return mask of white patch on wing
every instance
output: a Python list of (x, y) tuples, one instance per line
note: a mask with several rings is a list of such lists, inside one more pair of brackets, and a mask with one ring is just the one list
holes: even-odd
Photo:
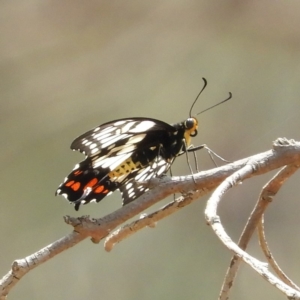
[(94, 169), (95, 168), (101, 167), (104, 168), (108, 168), (112, 171), (113, 170), (117, 167), (125, 160), (131, 156), (131, 153), (125, 153), (125, 154), (117, 156), (109, 157), (105, 157), (101, 159), (101, 157), (93, 162)]
[(114, 135), (108, 137), (107, 138), (103, 138), (102, 140), (102, 138), (98, 140), (100, 141), (102, 145), (108, 142), (109, 142), (115, 138), (117, 137)]
[(157, 163), (155, 162), (153, 163), (152, 163), (151, 167), (152, 169), (156, 169), (157, 165)]
[[(109, 133), (110, 133), (110, 132), (115, 130), (115, 127), (114, 126), (111, 126), (107, 127), (103, 129), (98, 133), (95, 135), (99, 136)], [(100, 129), (101, 129), (101, 127), (97, 127)], [(94, 131), (95, 133), (95, 130)]]
[(146, 134), (140, 134), (133, 136), (129, 138), (128, 143), (134, 144), (139, 142), (145, 138)]
[[(111, 144), (111, 145), (107, 147), (107, 150), (109, 150), (117, 148), (116, 146), (115, 148), (115, 144)], [(113, 152), (115, 152), (114, 150)]]
[[(146, 177), (148, 171), (152, 168), (149, 166), (146, 168), (140, 173), (135, 177), (135, 180), (139, 181), (140, 179), (140, 182), (142, 177), (143, 179), (145, 175)], [(146, 172), (146, 175), (145, 174)]]
[(125, 125), (121, 128), (122, 133), (128, 132), (131, 127), (137, 122), (135, 121), (131, 121)]
[(157, 172), (157, 174), (158, 176), (164, 173), (166, 169), (166, 165), (162, 166)]
[[(107, 156), (113, 155), (120, 155), (126, 153), (132, 152), (137, 149), (137, 145), (136, 145), (139, 141), (143, 140), (146, 135), (147, 134), (141, 134), (139, 135), (130, 137), (127, 142), (123, 145), (117, 146), (115, 146), (115, 143), (111, 144), (112, 145), (107, 146), (107, 150), (109, 150), (109, 152), (107, 154)], [(106, 145), (108, 145), (108, 141), (107, 144), (103, 144)]]
[(102, 140), (101, 139), (102, 144), (102, 148), (105, 148), (114, 143), (118, 141), (126, 138), (131, 135), (126, 134), (122, 134), (122, 135), (115, 136)]
[(92, 149), (90, 153), (92, 154), (90, 155), (94, 155), (100, 153), (100, 152), (98, 148), (93, 148), (95, 149)]
[(126, 147), (121, 147), (121, 150), (116, 153), (116, 155), (119, 155), (130, 152), (132, 153), (132, 150), (133, 152), (136, 148), (136, 146), (134, 145), (130, 145)]
[(73, 169), (74, 170), (78, 169), (80, 166), (80, 164), (76, 164)]
[[(93, 144), (89, 145), (89, 147), (91, 150), (97, 147), (97, 144), (95, 143), (91, 143)], [(87, 146), (88, 146), (88, 145), (87, 144)]]
[(147, 173), (143, 173), (141, 177), (140, 175), (139, 181), (144, 182), (142, 181), (146, 181)]
[(139, 123), (133, 128), (128, 131), (131, 133), (135, 133), (144, 132), (151, 128), (155, 126), (155, 123), (152, 121), (146, 120), (148, 121), (143, 121)]
[(132, 192), (128, 192), (128, 193), (129, 198), (133, 198), (131, 197), (135, 196), (135, 194), (133, 190)]
[(157, 164), (159, 165), (157, 166), (161, 166), (166, 165), (166, 161), (164, 159), (160, 158), (160, 159)]
[(132, 188), (128, 188), (130, 189), (127, 188), (128, 193), (130, 193), (128, 194), (132, 193), (134, 190), (133, 186)]
[(111, 150), (110, 151), (108, 154), (108, 156), (111, 154), (116, 152), (124, 148), (124, 147), (123, 145), (119, 146), (117, 146), (114, 144), (110, 145), (108, 148), (107, 146), (107, 150)]
[(98, 140), (106, 138), (112, 135), (112, 133), (106, 133), (104, 134), (100, 132), (100, 133), (93, 135), (93, 138)]
[(170, 164), (160, 157), (157, 160), (137, 174), (135, 177), (135, 180), (138, 181), (145, 181), (149, 180), (153, 177), (159, 176), (163, 174), (168, 168)]

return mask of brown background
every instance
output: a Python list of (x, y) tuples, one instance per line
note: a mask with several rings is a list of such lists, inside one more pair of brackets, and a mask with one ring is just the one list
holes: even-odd
[[(192, 0), (170, 1), (20, 1), (16, 0), (0, 2), (0, 76), (1, 206), (0, 233), (2, 238), (0, 268), (2, 276), (6, 273), (14, 259), (26, 256), (68, 233), (71, 228), (64, 224), (62, 216), (67, 214), (77, 216), (88, 214), (97, 218), (121, 206), (120, 196), (117, 192), (99, 204), (82, 207), (78, 214), (63, 198), (55, 198), (54, 193), (59, 183), (83, 156), (69, 150), (70, 143), (76, 136), (97, 125), (110, 120), (132, 116), (148, 116), (172, 123), (186, 119), (191, 104), (202, 85), (202, 77), (208, 78), (208, 86), (194, 109), (195, 113), (227, 97), (229, 90), (234, 94), (231, 101), (201, 116), (199, 134), (194, 140), (194, 145), (205, 143), (222, 156), (232, 161), (270, 149), (273, 139), (284, 136), (299, 140), (300, 86), (300, 5), (298, 1), (206, 1)], [(101, 246), (85, 241), (28, 274), (11, 293), (10, 299), (174, 299), (216, 299), (231, 255), (221, 244), (206, 225), (203, 216), (205, 201), (203, 199), (158, 224), (157, 229), (146, 229), (120, 244), (108, 255)], [(292, 278), (299, 281), (299, 174), (296, 174), (282, 189), (266, 215), (266, 227), (270, 245), (279, 261)], [(220, 214), (230, 234), (237, 239), (262, 186), (272, 174), (250, 180), (231, 191), (220, 209)], [(231, 299), (283, 299), (282, 295), (260, 278), (245, 265), (241, 270)], [(184, 156), (176, 161), (173, 170), (174, 174), (189, 174)], [(214, 167), (206, 152), (197, 153), (203, 169)], [(262, 259), (255, 240), (249, 249), (250, 253)]]

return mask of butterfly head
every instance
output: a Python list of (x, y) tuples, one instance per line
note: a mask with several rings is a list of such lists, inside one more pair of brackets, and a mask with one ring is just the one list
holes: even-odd
[(184, 137), (187, 144), (188, 145), (190, 145), (191, 139), (191, 137), (195, 137), (197, 135), (198, 131), (198, 121), (196, 118), (192, 117), (191, 117), (187, 119), (183, 122), (184, 130), (185, 128)]
[(198, 125), (198, 120), (196, 118), (192, 117), (191, 117), (184, 121), (184, 126), (186, 134), (187, 134), (192, 137), (194, 137), (196, 136), (198, 132), (197, 133)]

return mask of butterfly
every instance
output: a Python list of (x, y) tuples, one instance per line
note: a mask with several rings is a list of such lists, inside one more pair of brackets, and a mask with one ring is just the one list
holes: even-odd
[[(170, 168), (176, 157), (194, 149), (191, 145), (191, 139), (197, 135), (198, 121), (195, 117), (191, 117), (192, 108), (207, 84), (204, 78), (204, 86), (191, 107), (189, 117), (184, 121), (174, 124), (170, 124), (156, 119), (139, 117), (119, 119), (105, 123), (90, 130), (76, 138), (71, 145), (71, 149), (78, 151), (86, 155), (86, 159), (76, 165), (73, 170), (58, 187), (55, 195), (61, 195), (75, 205), (75, 210), (78, 210), (81, 204), (86, 204), (92, 201), (98, 202), (113, 192), (118, 189), (121, 193), (124, 205), (136, 199), (148, 190), (147, 186), (142, 183), (166, 173)], [(209, 108), (209, 109), (230, 99), (231, 92), (229, 98)]]

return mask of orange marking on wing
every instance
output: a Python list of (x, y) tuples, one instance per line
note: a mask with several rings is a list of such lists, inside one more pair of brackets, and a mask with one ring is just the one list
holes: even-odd
[(101, 193), (108, 193), (110, 191), (106, 189), (107, 190), (105, 190)]
[(89, 187), (92, 187), (97, 184), (98, 180), (97, 178), (94, 178), (91, 180), (85, 185), (84, 190)]
[(104, 186), (102, 185), (100, 186), (99, 186), (93, 191), (96, 193), (100, 193), (104, 190)]
[(76, 176), (80, 175), (83, 171), (79, 170), (78, 170), (74, 172), (75, 177)]
[(76, 182), (70, 187), (75, 191), (77, 191), (80, 187), (81, 186), (80, 182)]
[(74, 183), (73, 179), (72, 181), (70, 181), (66, 183), (65, 182), (65, 186), (69, 187), (73, 185)]

